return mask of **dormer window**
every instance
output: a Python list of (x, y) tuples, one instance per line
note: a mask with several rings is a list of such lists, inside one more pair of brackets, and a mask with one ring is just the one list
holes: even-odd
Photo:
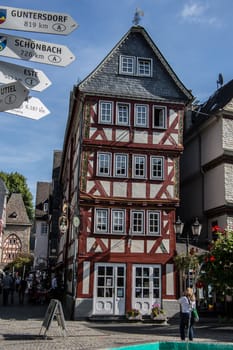
[(121, 55), (120, 58), (119, 73), (128, 75), (146, 77), (151, 77), (152, 75), (152, 59), (148, 58), (129, 56)]
[(46, 201), (43, 206), (43, 211), (46, 212), (48, 211), (48, 204)]
[(133, 56), (121, 56), (120, 59), (120, 73), (124, 74), (128, 74), (133, 75), (134, 73), (134, 62), (135, 60)]
[(15, 211), (13, 212), (8, 216), (11, 218), (16, 219), (17, 217), (17, 213)]
[(145, 76), (150, 77), (152, 76), (152, 61), (151, 59), (139, 58), (138, 57), (137, 66), (137, 75), (141, 76)]

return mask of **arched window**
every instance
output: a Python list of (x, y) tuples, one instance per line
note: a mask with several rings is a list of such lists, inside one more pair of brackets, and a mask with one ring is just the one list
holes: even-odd
[(7, 263), (8, 263), (14, 260), (19, 253), (20, 253), (22, 249), (22, 245), (21, 241), (17, 235), (13, 234), (10, 234), (5, 240), (3, 245), (3, 249), (2, 262)]

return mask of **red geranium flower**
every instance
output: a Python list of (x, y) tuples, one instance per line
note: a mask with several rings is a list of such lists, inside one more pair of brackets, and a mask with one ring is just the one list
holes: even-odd
[(217, 259), (213, 256), (214, 255), (210, 256), (209, 261), (212, 262), (213, 262)]

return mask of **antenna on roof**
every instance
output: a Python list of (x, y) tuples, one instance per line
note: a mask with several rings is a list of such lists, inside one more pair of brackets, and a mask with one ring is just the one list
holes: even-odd
[(221, 73), (219, 73), (217, 83), (217, 89), (223, 85), (223, 77)]
[(132, 21), (136, 26), (138, 25), (140, 21), (142, 16), (144, 16), (144, 12), (139, 8), (136, 8), (136, 9), (133, 21)]

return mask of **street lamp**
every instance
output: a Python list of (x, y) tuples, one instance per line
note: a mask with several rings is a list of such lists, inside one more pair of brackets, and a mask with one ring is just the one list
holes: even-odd
[[(193, 242), (197, 242), (201, 232), (202, 226), (199, 221), (197, 217), (196, 217), (194, 222), (191, 226), (191, 234), (190, 236), (190, 231), (188, 230), (184, 233), (184, 237), (183, 234), (184, 224), (181, 220), (179, 216), (178, 216), (177, 220), (174, 224), (174, 230), (176, 235), (180, 242), (185, 241), (186, 245), (186, 257), (190, 256), (189, 255), (189, 245), (190, 241)], [(188, 286), (190, 286), (190, 272), (188, 268)]]

